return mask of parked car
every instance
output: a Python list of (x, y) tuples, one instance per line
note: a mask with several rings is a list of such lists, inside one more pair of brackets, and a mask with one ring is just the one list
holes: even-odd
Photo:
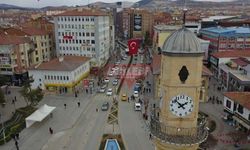
[(103, 86), (99, 89), (100, 94), (101, 93), (104, 93), (106, 91), (106, 87), (108, 86), (105, 85)]
[(135, 98), (139, 97), (139, 92), (138, 91), (134, 91), (134, 96)]
[(118, 85), (118, 79), (114, 79), (112, 83), (114, 86)]
[(112, 96), (112, 88), (109, 88), (106, 94), (108, 96)]
[(103, 111), (107, 111), (109, 108), (109, 102), (104, 102), (102, 105), (101, 110)]
[(109, 79), (107, 78), (105, 78), (104, 81), (105, 83), (109, 83)]
[(111, 72), (109, 72), (108, 76), (111, 77), (115, 74), (114, 73), (112, 70)]

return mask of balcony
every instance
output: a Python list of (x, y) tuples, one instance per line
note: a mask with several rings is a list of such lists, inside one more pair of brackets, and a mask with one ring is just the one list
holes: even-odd
[(157, 117), (153, 115), (151, 116), (150, 127), (150, 131), (152, 135), (156, 138), (157, 138), (163, 142), (170, 144), (179, 145), (190, 145), (199, 144), (203, 142), (207, 139), (208, 135), (208, 131), (205, 125), (206, 125), (206, 120), (204, 119), (198, 119), (198, 124), (196, 128), (179, 128), (167, 126), (159, 121)]

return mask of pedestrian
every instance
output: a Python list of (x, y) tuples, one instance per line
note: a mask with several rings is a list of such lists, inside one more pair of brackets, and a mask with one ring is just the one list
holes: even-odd
[(11, 137), (12, 137), (14, 141), (16, 141), (16, 137), (12, 132)]
[(53, 130), (50, 126), (49, 129), (50, 134), (53, 134)]
[(12, 104), (16, 103), (15, 102), (14, 98), (13, 100), (12, 98)]
[(98, 112), (98, 108), (96, 108), (96, 112)]
[(18, 150), (19, 150), (18, 141), (15, 141), (15, 145), (17, 149)]
[(86, 89), (86, 93), (88, 94), (88, 89)]
[(14, 97), (15, 103), (17, 101), (16, 96)]
[(75, 98), (77, 98), (77, 92), (75, 92)]
[(151, 132), (149, 135), (149, 138), (151, 141), (152, 137)]
[(149, 88), (149, 93), (151, 93), (151, 88)]
[(128, 99), (128, 104), (130, 101), (129, 100), (129, 96)]
[(16, 140), (19, 140), (19, 133), (16, 133), (15, 138), (16, 136)]
[(66, 105), (67, 106), (65, 102), (64, 104), (64, 108), (66, 109)]
[(76, 103), (78, 104), (78, 107), (80, 107), (80, 102)]

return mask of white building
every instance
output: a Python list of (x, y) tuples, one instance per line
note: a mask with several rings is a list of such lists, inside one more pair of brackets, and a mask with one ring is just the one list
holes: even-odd
[(114, 32), (112, 21), (110, 21), (111, 17), (107, 13), (92, 9), (86, 8), (87, 9), (79, 8), (79, 9), (67, 11), (63, 13), (56, 15), (54, 19), (55, 25), (55, 32), (56, 44), (57, 56), (62, 56), (69, 55), (91, 57), (91, 66), (95, 67), (99, 67), (106, 63), (110, 55), (111, 51), (113, 51), (114, 40), (113, 36)]
[(62, 56), (58, 58), (56, 58), (48, 62), (45, 62), (33, 67), (28, 69), (29, 77), (33, 78), (34, 82), (32, 82), (31, 87), (32, 89), (39, 87), (44, 90), (46, 90), (61, 93), (65, 93), (74, 91), (75, 88), (82, 83), (81, 81), (88, 76), (88, 75), (90, 71), (90, 58), (79, 56)]
[(242, 128), (246, 130), (244, 131), (249, 131), (250, 129), (250, 92), (228, 92), (224, 93), (224, 109), (228, 114), (226, 118), (228, 119), (232, 119), (237, 128)]

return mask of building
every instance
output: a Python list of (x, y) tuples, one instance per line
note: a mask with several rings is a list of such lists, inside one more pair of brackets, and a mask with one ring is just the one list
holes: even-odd
[(161, 50), (164, 43), (167, 38), (175, 31), (176, 31), (181, 28), (181, 26), (161, 25), (156, 25), (154, 26), (153, 43), (153, 51), (156, 53), (158, 53), (160, 49)]
[(0, 74), (10, 78), (11, 82), (16, 85), (20, 85), (24, 80), (28, 79), (27, 68), (28, 68), (30, 63), (29, 60), (29, 52), (33, 50), (34, 49), (33, 45), (31, 41), (28, 37), (24, 37), (8, 36), (1, 35), (0, 38)]
[(65, 56), (69, 55), (91, 57), (91, 67), (100, 67), (107, 62), (114, 47), (112, 47), (113, 42), (114, 38), (111, 38), (111, 34), (115, 33), (114, 32), (114, 28), (112, 23), (111, 25), (110, 17), (107, 13), (98, 10), (86, 8), (87, 9), (81, 8), (72, 10), (56, 15), (54, 19), (55, 27), (56, 46), (57, 56)]
[(168, 149), (179, 150), (193, 150), (198, 148), (200, 143), (204, 142), (207, 138), (208, 132), (205, 127), (205, 119), (199, 118), (198, 111), (200, 99), (200, 94), (203, 90), (201, 85), (202, 79), (202, 61), (204, 53), (201, 49), (200, 43), (197, 37), (189, 30), (184, 27), (171, 34), (164, 43), (162, 48), (160, 76), (158, 81), (160, 85), (160, 101), (158, 110), (153, 110), (150, 122), (150, 132), (154, 138), (154, 142), (157, 150), (164, 150)]
[[(161, 64), (161, 55), (155, 54), (153, 56), (152, 69), (152, 73), (154, 78), (153, 82), (154, 92), (155, 90), (154, 97), (155, 99), (159, 99), (161, 96), (160, 86), (160, 82)], [(208, 93), (209, 85), (209, 81), (213, 74), (212, 73), (207, 67), (203, 65), (202, 70), (202, 75), (201, 86), (200, 97), (199, 95), (200, 102), (207, 102), (209, 98)]]
[(209, 54), (213, 53), (214, 52), (230, 50), (250, 50), (250, 28), (246, 27), (229, 27), (225, 28), (221, 27), (212, 27), (210, 28), (205, 28), (200, 31), (201, 35), (201, 38), (205, 40), (209, 40), (210, 41), (209, 50)]
[(211, 54), (210, 59), (209, 57), (209, 62), (211, 66), (210, 68), (215, 77), (215, 78), (219, 79), (222, 76), (220, 72), (220, 66), (221, 64), (225, 64), (229, 62), (230, 62), (231, 59), (236, 59), (240, 57), (243, 57), (249, 60), (250, 60), (250, 51), (246, 50), (235, 50), (233, 51), (224, 51), (218, 52)]
[(250, 63), (248, 60), (246, 63), (246, 67), (245, 65), (237, 65), (237, 71), (232, 71), (228, 73), (228, 91), (250, 91)]
[(203, 18), (201, 21), (201, 28), (205, 28), (216, 27), (218, 26), (219, 22), (228, 20), (236, 18), (238, 16), (210, 16), (206, 18)]
[[(157, 53), (160, 51), (161, 51), (163, 45), (166, 39), (175, 31), (181, 28), (181, 26), (165, 25), (158, 25), (154, 26), (153, 43), (153, 50), (156, 54)], [(202, 49), (205, 53), (203, 60), (205, 64), (207, 63), (208, 55), (208, 50), (209, 44), (210, 42), (206, 40), (200, 39), (199, 40), (200, 44)], [(188, 28), (186, 29), (188, 29), (193, 32), (193, 31)]]
[(236, 129), (238, 129), (240, 128), (249, 133), (250, 127), (250, 92), (228, 92), (224, 93), (224, 104), (223, 102), (225, 112), (227, 113), (226, 119), (228, 120), (232, 120), (234, 125)]
[(31, 27), (10, 28), (7, 28), (2, 31), (6, 35), (21, 37), (28, 37), (32, 41), (34, 45), (34, 49), (31, 49), (33, 50), (28, 53), (30, 53), (29, 62), (30, 64), (28, 65), (32, 65), (47, 61), (48, 61), (52, 58), (53, 54), (53, 42), (52, 37), (49, 33), (49, 32), (42, 29), (37, 28), (33, 27), (29, 26)]
[(41, 89), (53, 92), (62, 93), (66, 93), (74, 91), (76, 88), (82, 84), (82, 80), (87, 77), (90, 71), (90, 58), (79, 56), (62, 56), (58, 58), (56, 58), (48, 62), (46, 62), (30, 67), (28, 71), (29, 73), (29, 77), (33, 79), (35, 81), (31, 83), (31, 88), (41, 88)]

